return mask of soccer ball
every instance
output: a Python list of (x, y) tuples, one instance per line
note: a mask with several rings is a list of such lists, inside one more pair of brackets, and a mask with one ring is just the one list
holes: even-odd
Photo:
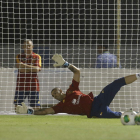
[(135, 117), (135, 123), (138, 125), (140, 125), (140, 114), (137, 114)]
[(135, 125), (136, 123), (135, 122), (137, 113), (134, 111), (131, 110), (127, 111), (123, 113), (122, 112), (121, 119), (121, 123), (124, 125)]

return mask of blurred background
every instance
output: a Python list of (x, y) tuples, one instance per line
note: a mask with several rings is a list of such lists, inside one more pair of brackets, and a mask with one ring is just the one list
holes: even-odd
[[(52, 63), (50, 59), (54, 53), (59, 53), (63, 54), (64, 58), (71, 63), (79, 67), (89, 68), (94, 68), (97, 55), (97, 49), (96, 47), (99, 42), (101, 42), (108, 45), (110, 52), (117, 55), (117, 0), (45, 0), (47, 1), (41, 0), (13, 0), (2, 0), (0, 3), (0, 44), (0, 67), (15, 67), (15, 56), (21, 52), (21, 43), (25, 38), (32, 39), (34, 44), (34, 51), (40, 54), (42, 58), (42, 63), (44, 68), (52, 67)], [(120, 33), (120, 61), (123, 68), (139, 68), (140, 66), (139, 61), (140, 63), (139, 37), (139, 24), (140, 18), (139, 11), (139, 0), (133, 0), (132, 1), (126, 0), (121, 0)]]

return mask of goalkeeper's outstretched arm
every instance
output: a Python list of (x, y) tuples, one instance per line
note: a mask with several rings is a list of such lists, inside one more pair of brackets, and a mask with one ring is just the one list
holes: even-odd
[(70, 63), (68, 68), (74, 73), (73, 78), (75, 81), (80, 82), (80, 69), (79, 69), (73, 65), (71, 64)]
[(73, 65), (68, 63), (68, 62), (63, 59), (62, 55), (56, 54), (54, 54), (52, 58), (55, 62), (54, 66), (53, 64), (54, 67), (61, 66), (68, 67), (74, 74), (73, 79), (78, 82), (80, 82), (80, 69)]
[(52, 109), (54, 108), (47, 108), (36, 110), (35, 110), (32, 108), (26, 106), (24, 102), (22, 102), (22, 105), (18, 105), (16, 108), (16, 113), (19, 114), (28, 114), (41, 115), (53, 114), (56, 112)]
[(34, 111), (34, 115), (41, 115), (54, 114), (56, 112), (52, 109), (54, 108), (43, 108), (45, 109), (41, 109)]

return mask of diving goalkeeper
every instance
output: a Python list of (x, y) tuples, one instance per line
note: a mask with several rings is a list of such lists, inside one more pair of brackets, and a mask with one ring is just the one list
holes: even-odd
[(94, 97), (93, 96), (92, 92), (91, 92), (87, 95), (83, 94), (80, 90), (79, 88), (80, 78), (80, 69), (79, 69), (73, 65), (65, 61), (61, 55), (56, 54), (51, 58), (56, 62), (53, 67), (62, 66), (66, 67), (73, 72), (73, 78), (72, 83), (69, 87), (65, 94), (60, 88), (56, 88), (52, 89), (51, 94), (54, 98), (60, 101), (58, 104), (50, 108), (41, 109), (37, 110), (34, 111), (32, 108), (28, 108), (23, 102), (22, 105), (18, 105), (16, 109), (16, 112), (20, 114), (26, 114), (43, 115), (61, 113), (75, 114), (82, 115), (87, 115), (88, 118), (96, 117), (101, 118), (120, 118), (121, 116), (121, 112), (113, 112), (109, 107), (109, 106), (116, 94), (120, 89), (123, 86), (132, 83), (140, 77), (140, 74), (136, 74), (124, 77), (116, 80), (111, 83), (104, 88), (102, 90), (98, 96)]

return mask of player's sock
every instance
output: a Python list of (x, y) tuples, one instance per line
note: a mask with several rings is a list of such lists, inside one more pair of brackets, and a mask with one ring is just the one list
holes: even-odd
[(140, 78), (140, 73), (137, 73), (136, 75), (137, 79)]

